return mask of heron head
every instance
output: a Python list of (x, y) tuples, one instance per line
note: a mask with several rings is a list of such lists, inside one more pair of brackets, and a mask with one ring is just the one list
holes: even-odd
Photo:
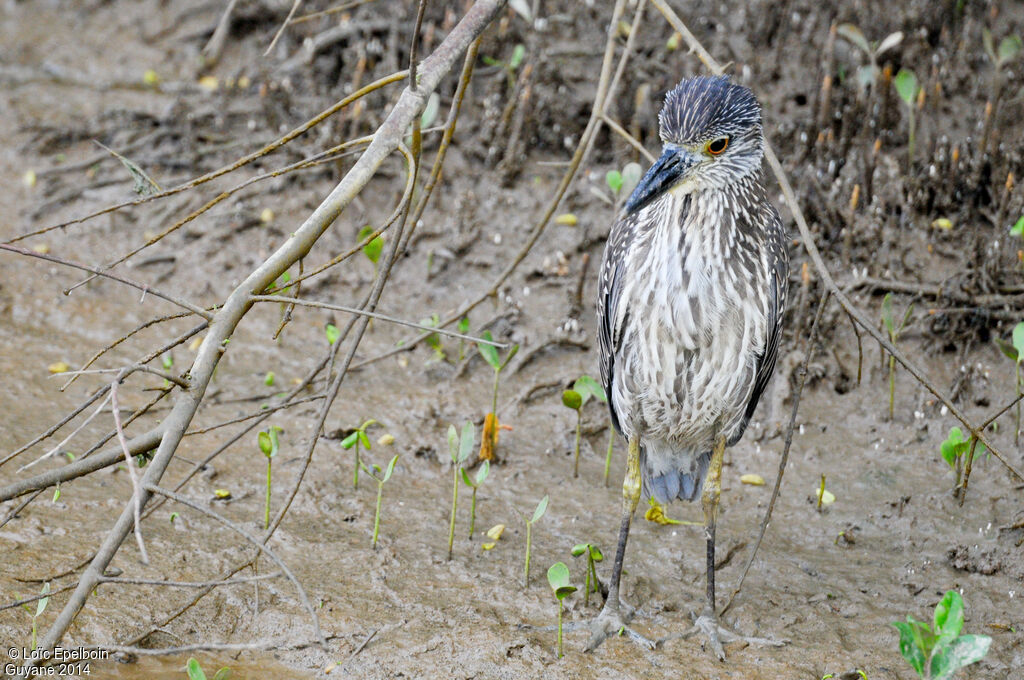
[(659, 115), (660, 133), (664, 146), (662, 155), (648, 170), (626, 202), (625, 209), (627, 213), (641, 209), (666, 192), (690, 193), (696, 190), (722, 188), (759, 169), (763, 154), (760, 106), (749, 88), (731, 83), (726, 76), (700, 76), (684, 80), (666, 94), (665, 103)]

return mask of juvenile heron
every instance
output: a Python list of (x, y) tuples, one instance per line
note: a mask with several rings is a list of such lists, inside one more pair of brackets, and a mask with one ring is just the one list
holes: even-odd
[(691, 632), (702, 632), (719, 658), (725, 660), (721, 642), (739, 638), (718, 625), (715, 604), (715, 531), (724, 449), (739, 441), (775, 367), (785, 301), (789, 266), (784, 229), (762, 183), (763, 134), (759, 105), (752, 92), (723, 76), (687, 78), (667, 94), (659, 118), (663, 153), (639, 182), (610, 233), (601, 268), (598, 304), (600, 368), (615, 428), (628, 439), (627, 469), (624, 481), (621, 526), (608, 596), (601, 614), (591, 625), (590, 649), (594, 649), (610, 634), (626, 630), (635, 641), (652, 644), (627, 628), (620, 612), (619, 584), (631, 520), (642, 493), (665, 504), (677, 498), (692, 501), (701, 493), (707, 544), (707, 604)]

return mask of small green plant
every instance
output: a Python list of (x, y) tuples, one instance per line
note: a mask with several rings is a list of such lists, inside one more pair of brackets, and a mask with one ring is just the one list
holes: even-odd
[(899, 31), (890, 34), (879, 42), (869, 42), (859, 27), (850, 23), (842, 23), (837, 28), (837, 34), (861, 50), (868, 58), (870, 64), (857, 68), (857, 81), (862, 88), (873, 87), (879, 75), (878, 58), (884, 53), (900, 44), (903, 38), (903, 33)]
[(577, 413), (577, 417), (575, 438), (574, 477), (578, 477), (578, 469), (580, 449), (582, 417), (582, 408), (592, 396), (602, 402), (606, 402), (605, 392), (598, 382), (585, 374), (576, 380), (572, 389), (565, 390), (562, 395), (562, 404)]
[(530, 520), (524, 518), (526, 525), (526, 546), (524, 572), (524, 587), (528, 587), (529, 583), (531, 553), (532, 545), (532, 527), (545, 513), (548, 505), (549, 499), (546, 494), (540, 501), (536, 507)]
[(399, 456), (397, 453), (392, 458), (381, 475), (381, 468), (376, 465), (372, 465), (372, 469), (361, 462), (364, 469), (377, 483), (377, 493), (375, 511), (374, 526), (372, 538), (372, 547), (376, 548), (378, 538), (381, 512), (383, 486), (391, 478), (394, 468)]
[[(373, 265), (374, 277), (377, 275), (378, 262), (383, 249), (384, 242), (382, 236), (378, 235), (370, 240), (362, 247), (362, 251), (366, 257)], [(359, 231), (357, 237), (358, 241), (362, 242), (369, 238), (376, 230), (370, 225), (365, 225)]]
[(266, 431), (259, 432), (258, 437), (258, 445), (260, 450), (267, 459), (266, 480), (265, 508), (264, 517), (264, 529), (269, 528), (272, 482), (272, 460), (277, 454), (279, 450), (279, 440), (278, 433), (284, 430), (277, 426), (272, 426)]
[(992, 640), (988, 635), (959, 635), (964, 623), (962, 598), (956, 591), (950, 590), (936, 606), (932, 626), (916, 620), (908, 614), (906, 622), (896, 622), (892, 624), (900, 633), (899, 647), (901, 655), (913, 667), (920, 677), (926, 680), (948, 680), (961, 668), (980, 660), (986, 655)]
[(585, 584), (585, 596), (584, 606), (589, 607), (589, 597), (591, 592), (599, 592), (600, 586), (596, 572), (596, 563), (603, 561), (603, 554), (597, 546), (589, 543), (576, 544), (572, 549), (571, 554), (577, 557), (586, 553), (587, 558), (587, 562)]
[(562, 562), (557, 562), (548, 569), (547, 576), (548, 582), (558, 602), (557, 635), (557, 657), (561, 658), (563, 654), (562, 620), (563, 614), (563, 601), (567, 596), (576, 591), (576, 587), (570, 584), (570, 576), (568, 567)]
[(1011, 227), (1010, 231), (1011, 235), (1017, 236), (1023, 238), (1024, 238), (1024, 215), (1023, 215), (1017, 219), (1017, 221)]
[(492, 344), (488, 344), (494, 340), (491, 333), (488, 329), (480, 335), (486, 342), (477, 342), (478, 351), (494, 371), (494, 377), (492, 399), (492, 406), (489, 419), (485, 417), (484, 443), (482, 443), (480, 456), (481, 460), (494, 460), (497, 448), (497, 441), (499, 425), (497, 415), (497, 407), (500, 373), (516, 355), (519, 349), (519, 344), (514, 344), (506, 353), (504, 359), (500, 359), (497, 348)]
[(908, 115), (909, 132), (908, 137), (908, 169), (912, 162), (914, 154), (916, 131), (915, 111), (923, 106), (924, 91), (919, 85), (916, 75), (911, 69), (901, 68), (893, 79), (893, 84), (900, 98), (904, 102)]
[[(632, 162), (625, 165), (621, 171), (614, 169), (607, 172), (605, 176), (606, 183), (613, 194), (611, 203), (615, 206), (621, 205), (637, 185), (642, 176), (642, 168), (638, 163)], [(605, 201), (609, 200), (598, 192)]]
[[(200, 664), (194, 657), (189, 657), (186, 668), (187, 676), (187, 680), (207, 680), (207, 677)], [(231, 670), (227, 667), (223, 667), (217, 671), (212, 680), (229, 680), (231, 676)]]
[(481, 59), (487, 66), (496, 66), (500, 67), (505, 71), (508, 82), (508, 86), (511, 91), (515, 86), (515, 73), (522, 63), (525, 56), (526, 49), (524, 44), (516, 44), (508, 63), (488, 56), (482, 56)]
[(371, 449), (371, 444), (367, 433), (367, 429), (378, 422), (376, 420), (370, 419), (363, 422), (361, 426), (352, 432), (342, 440), (341, 445), (344, 450), (355, 449), (355, 465), (353, 479), (354, 488), (358, 490), (359, 474), (359, 470), (361, 466), (360, 451), (360, 444), (368, 451)]
[[(468, 317), (465, 317), (459, 321), (457, 325), (457, 331), (464, 335), (468, 333), (470, 329), (470, 321)], [(465, 341), (460, 337), (459, 342), (458, 357), (457, 361), (462, 362), (465, 357)]]
[(44, 596), (36, 600), (34, 612), (27, 602), (21, 606), (32, 616), (31, 642), (31, 650), (37, 649), (37, 627), (38, 619), (43, 613), (48, 605), (50, 588), (50, 583), (46, 582), (42, 587), (40, 594)]
[(1024, 45), (1020, 36), (1015, 34), (1004, 37), (996, 48), (992, 34), (988, 29), (983, 28), (982, 33), (984, 49), (998, 72), (1008, 63), (1012, 61), (1021, 51)]
[[(959, 427), (952, 427), (946, 440), (941, 443), (940, 451), (943, 458), (955, 472), (954, 491), (960, 487), (964, 467), (963, 463), (965, 454), (969, 454), (974, 437), (966, 438)], [(976, 442), (974, 455), (985, 452), (985, 445), (980, 442)]]
[(461, 470), (471, 451), (475, 437), (475, 427), (472, 422), (466, 422), (462, 429), (460, 436), (454, 425), (449, 425), (448, 434), (449, 451), (453, 466), (452, 506), (451, 511), (448, 544), (448, 559), (452, 560), (458, 493), (458, 483)]
[[(894, 317), (892, 298), (892, 293), (887, 293), (883, 299), (881, 310), (881, 317), (889, 336), (891, 343), (895, 346), (911, 315), (913, 308), (913, 304), (909, 305), (897, 326)], [(888, 360), (889, 378), (889, 419), (893, 420), (894, 415), (895, 380), (896, 366), (895, 358), (891, 353)]]
[(485, 459), (476, 472), (474, 480), (471, 480), (468, 473), (465, 468), (461, 468), (461, 474), (463, 482), (472, 489), (471, 502), (471, 513), (469, 535), (471, 540), (475, 530), (475, 514), (477, 490), (481, 484), (485, 481), (489, 474), (490, 468), (490, 462)]
[(340, 330), (332, 322), (325, 325), (325, 335), (329, 345), (333, 345), (340, 339)]
[[(1002, 353), (1015, 362), (1016, 380), (1016, 391), (1018, 400), (1024, 390), (1024, 384), (1022, 380), (1021, 364), (1024, 359), (1024, 322), (1019, 322), (1012, 331), (1011, 342), (1007, 342), (998, 337), (995, 340)], [(1019, 444), (1019, 439), (1021, 428), (1021, 401), (1016, 403), (1016, 423), (1014, 433), (1015, 445)], [(1018, 222), (1024, 232), (1024, 216)]]

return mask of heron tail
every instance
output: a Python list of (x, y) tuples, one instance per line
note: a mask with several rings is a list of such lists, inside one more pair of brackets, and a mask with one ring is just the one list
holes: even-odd
[(642, 493), (645, 498), (652, 498), (664, 505), (676, 499), (694, 501), (700, 494), (707, 471), (711, 455), (710, 451), (699, 452), (694, 450), (680, 451), (661, 442), (645, 442), (641, 449)]

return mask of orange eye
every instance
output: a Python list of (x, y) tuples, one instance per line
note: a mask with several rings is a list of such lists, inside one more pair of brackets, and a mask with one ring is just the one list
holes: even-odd
[(705, 146), (705, 151), (711, 155), (719, 155), (725, 151), (728, 146), (729, 141), (729, 137), (721, 137), (707, 143)]

